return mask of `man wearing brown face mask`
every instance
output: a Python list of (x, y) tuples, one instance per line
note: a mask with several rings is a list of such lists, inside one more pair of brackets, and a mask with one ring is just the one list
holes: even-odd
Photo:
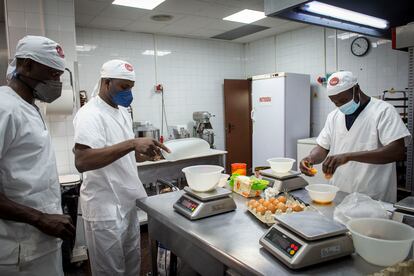
[(60, 97), (62, 86), (60, 79), (65, 67), (63, 50), (57, 43), (45, 37), (33, 36), (27, 36), (20, 40), (16, 48), (15, 59), (9, 67), (8, 86), (0, 87), (0, 94), (2, 98), (0, 102), (0, 257), (0, 275), (63, 275), (60, 246), (62, 239), (74, 238), (75, 230), (69, 216), (62, 215), (60, 191), (55, 156), (52, 148), (49, 134), (38, 108), (34, 103), (35, 99), (49, 103)]

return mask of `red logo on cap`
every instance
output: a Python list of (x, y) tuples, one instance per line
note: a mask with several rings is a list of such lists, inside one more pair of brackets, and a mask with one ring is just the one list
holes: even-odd
[(330, 85), (333, 86), (337, 85), (339, 82), (339, 78), (337, 77), (333, 77), (329, 82)]
[(125, 67), (127, 70), (132, 72), (133, 70), (133, 69), (132, 65), (131, 65), (127, 63), (125, 63)]
[(65, 56), (63, 50), (61, 46), (57, 45), (56, 48), (56, 50), (58, 54), (61, 58), (64, 58)]

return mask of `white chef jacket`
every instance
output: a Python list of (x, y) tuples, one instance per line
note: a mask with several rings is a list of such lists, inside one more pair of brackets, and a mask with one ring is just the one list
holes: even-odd
[[(1, 100), (0, 105), (0, 192), (4, 193), (9, 199), (21, 204), (49, 214), (61, 214), (61, 196), (55, 157), (48, 131), (37, 108), (25, 101), (8, 86), (1, 86), (0, 91)], [(17, 265), (22, 266), (26, 263), (57, 250), (61, 244), (61, 240), (43, 233), (29, 224), (0, 219), (0, 265)]]
[[(118, 211), (123, 218), (135, 205), (136, 199), (145, 197), (147, 196), (143, 186), (139, 179), (134, 150), (114, 162), (102, 168), (85, 172), (84, 175), (84, 180), (80, 190), (80, 200), (82, 211), (82, 215), (85, 220), (94, 221), (116, 220)], [(74, 119), (74, 127), (75, 131), (74, 142), (78, 144), (86, 145), (93, 149), (101, 148), (113, 145), (134, 138), (132, 127), (132, 119), (126, 108), (120, 106), (116, 109), (106, 103), (98, 96), (91, 99), (88, 103), (79, 110)]]
[[(346, 129), (345, 115), (337, 108), (329, 114), (324, 127), (317, 139), (317, 144), (329, 151), (329, 155), (333, 155), (352, 152), (367, 151), (374, 150), (385, 146), (401, 138), (406, 138), (406, 144), (409, 140), (410, 134), (396, 110), (392, 105), (381, 100), (372, 98), (368, 104), (359, 115), (349, 130)], [(397, 180), (395, 162), (381, 165), (363, 163), (351, 161), (337, 168), (330, 182), (345, 192), (358, 192), (366, 194), (374, 199), (390, 202), (396, 202)]]

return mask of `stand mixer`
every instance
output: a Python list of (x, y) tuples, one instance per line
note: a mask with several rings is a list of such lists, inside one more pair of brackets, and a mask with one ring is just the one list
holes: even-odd
[(215, 117), (212, 114), (206, 111), (196, 111), (198, 112), (193, 112), (193, 119), (196, 123), (194, 127), (194, 136), (202, 139), (206, 141), (210, 144), (210, 148), (215, 148), (214, 143), (214, 133), (210, 120), (211, 117)]

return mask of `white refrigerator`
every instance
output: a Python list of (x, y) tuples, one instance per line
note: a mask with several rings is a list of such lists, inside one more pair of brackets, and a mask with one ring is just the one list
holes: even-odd
[(253, 157), (252, 155), (253, 168), (259, 166), (268, 166), (267, 159), (275, 157), (287, 157), (296, 159), (297, 155), (297, 140), (302, 138), (309, 137), (310, 133), (310, 76), (305, 74), (285, 73), (281, 72), (257, 76), (252, 77), (252, 107), (251, 116), (253, 128), (252, 147)]

